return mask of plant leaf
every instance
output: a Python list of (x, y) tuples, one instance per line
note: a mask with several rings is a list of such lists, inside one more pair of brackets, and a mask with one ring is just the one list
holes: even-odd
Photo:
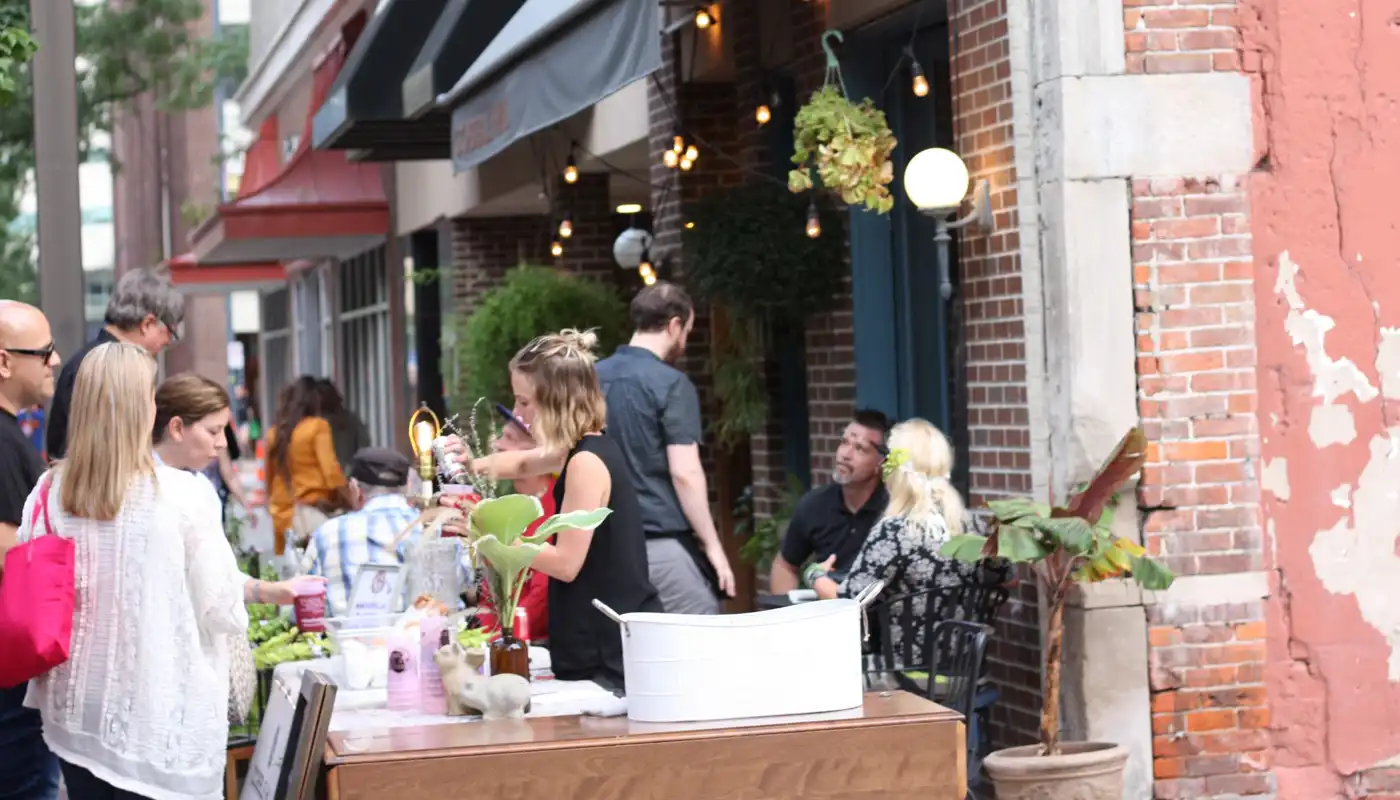
[(1015, 563), (1022, 563), (1039, 561), (1045, 558), (1049, 551), (1035, 533), (1018, 527), (1001, 527), (998, 533), (998, 547), (997, 556)]
[(983, 549), (987, 541), (984, 537), (973, 534), (960, 534), (949, 538), (940, 549), (940, 554), (945, 557), (969, 563), (977, 562), (983, 558)]
[(988, 501), (987, 506), (999, 521), (1005, 523), (1011, 523), (1023, 518), (1032, 517), (1050, 517), (1050, 506), (1023, 498), (1009, 498)]
[(1096, 523), (1101, 513), (1119, 487), (1141, 470), (1146, 458), (1147, 439), (1142, 427), (1134, 427), (1125, 434), (1111, 456), (1103, 463), (1098, 472), (1085, 488), (1071, 499), (1063, 514), (1056, 516), (1077, 516)]
[(484, 500), (475, 506), (471, 513), (471, 525), (474, 536), (493, 537), (500, 543), (509, 546), (515, 543), (532, 523), (543, 515), (543, 510), (538, 498), (523, 494), (511, 494), (499, 498)]
[(478, 554), (486, 560), (508, 586), (509, 590), (543, 549), (541, 545), (524, 542), (518, 542), (512, 545), (505, 544), (495, 537), (488, 535), (477, 540), (475, 544)]
[(1164, 566), (1150, 557), (1144, 556), (1132, 557), (1132, 573), (1135, 580), (1142, 588), (1154, 591), (1162, 591), (1168, 589), (1174, 581), (1175, 575)]
[(612, 511), (606, 507), (589, 511), (583, 510), (570, 512), (553, 516), (543, 521), (531, 535), (520, 537), (525, 541), (532, 542), (545, 540), (550, 536), (561, 531), (570, 530), (594, 530), (608, 518)]
[(1064, 518), (1034, 519), (1034, 527), (1051, 537), (1054, 543), (1071, 555), (1080, 556), (1089, 554), (1094, 548), (1094, 531), (1087, 521), (1078, 517), (1062, 517)]

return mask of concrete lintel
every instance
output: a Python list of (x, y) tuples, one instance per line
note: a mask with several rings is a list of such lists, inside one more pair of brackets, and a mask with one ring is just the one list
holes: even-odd
[(1178, 576), (1171, 588), (1164, 592), (1143, 592), (1143, 603), (1147, 605), (1214, 606), (1258, 601), (1270, 596), (1269, 574), (1266, 570), (1241, 573), (1183, 576)]
[(1251, 168), (1253, 142), (1251, 132), (1251, 96), (1248, 76), (1237, 72), (1193, 74), (1065, 77), (1042, 82), (1036, 87), (1037, 131), (1037, 167), (1042, 180), (1080, 180), (1244, 173)]
[(1041, 0), (1032, 4), (1038, 59), (1038, 75), (1043, 80), (1072, 76), (1123, 74), (1125, 70), (1125, 49), (1123, 45), (1123, 0)]

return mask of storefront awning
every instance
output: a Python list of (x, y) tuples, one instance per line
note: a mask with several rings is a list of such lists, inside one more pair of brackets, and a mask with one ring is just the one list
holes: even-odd
[(277, 288), (285, 285), (287, 273), (284, 267), (276, 262), (241, 264), (201, 265), (192, 253), (185, 253), (167, 260), (164, 265), (169, 271), (173, 282), (181, 288), (194, 293), (225, 294), (233, 291)]
[(456, 172), (467, 170), (496, 155), (512, 143), (589, 108), (603, 98), (660, 68), (660, 9), (656, 0), (528, 0), (438, 104), (451, 108), (452, 158)]
[[(343, 152), (318, 150), (312, 147), (312, 114), (308, 115), (299, 147), (278, 173), (261, 186), (242, 186), (237, 200), (222, 205), (190, 235), (193, 253), (200, 265), (279, 262), (302, 258), (344, 257), (361, 252), (383, 241), (389, 230), (389, 213), (379, 165), (350, 163)], [(311, 109), (321, 108), (365, 19), (359, 14), (344, 30), (340, 41), (314, 69)]]
[(413, 119), (433, 119), (442, 127), (442, 158), (450, 152), (448, 113), (437, 105), (439, 96), (450, 89), (476, 61), (521, 9), (526, 0), (449, 0), (432, 32), (424, 43), (401, 85), (402, 110), (405, 117)]
[[(374, 151), (379, 148), (411, 146), (424, 126), (405, 117), (400, 96), (402, 82), (448, 4), (448, 0), (386, 0), (366, 26), (313, 122), (313, 146), (322, 149)], [(436, 157), (444, 157), (446, 142)]]

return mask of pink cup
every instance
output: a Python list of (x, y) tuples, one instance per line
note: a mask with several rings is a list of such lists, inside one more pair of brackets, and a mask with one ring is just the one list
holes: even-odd
[(307, 581), (297, 585), (293, 608), (298, 628), (304, 633), (319, 633), (325, 631), (324, 621), (326, 608), (326, 589), (324, 583)]

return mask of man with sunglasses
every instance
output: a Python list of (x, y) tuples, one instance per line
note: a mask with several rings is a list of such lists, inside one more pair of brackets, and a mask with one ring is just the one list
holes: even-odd
[[(16, 418), (20, 411), (47, 402), (55, 390), (54, 370), (60, 363), (48, 321), (39, 309), (16, 301), (0, 300), (0, 566), (7, 551), (14, 546), (26, 499), (47, 467)], [(58, 796), (58, 764), (42, 740), (42, 726), (37, 712), (22, 705), (28, 684), (0, 690), (0, 777), (0, 798), (20, 798), (44, 800)]]
[(111, 293), (105, 316), (105, 324), (96, 337), (67, 361), (55, 385), (53, 405), (50, 410), (46, 443), (48, 457), (53, 461), (65, 456), (69, 421), (68, 411), (78, 371), (86, 355), (100, 344), (119, 341), (141, 346), (154, 357), (167, 347), (178, 341), (178, 330), (184, 316), (184, 298), (171, 281), (167, 271), (151, 268), (129, 269), (118, 279)]

